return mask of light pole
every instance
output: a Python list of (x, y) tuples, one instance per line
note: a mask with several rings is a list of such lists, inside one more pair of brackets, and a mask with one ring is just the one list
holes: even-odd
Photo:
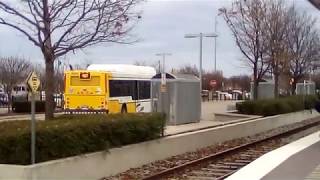
[(218, 36), (214, 33), (201, 33), (197, 34), (187, 34), (186, 33), (185, 38), (199, 38), (200, 40), (200, 59), (199, 66), (200, 70), (199, 71), (200, 87), (200, 91), (202, 91), (202, 45), (203, 37), (216, 37)]
[(214, 38), (214, 70), (216, 73), (216, 58), (217, 44), (217, 19), (218, 15), (216, 15), (215, 18), (215, 23), (214, 32), (216, 35)]
[(155, 55), (157, 56), (161, 56), (162, 58), (162, 73), (165, 73), (165, 60), (166, 56), (170, 56), (173, 54), (169, 53), (159, 53)]
[(214, 33), (216, 34), (214, 44), (214, 70), (216, 73), (217, 68), (216, 70), (216, 62), (217, 46), (217, 39), (218, 35), (217, 30), (218, 20), (217, 22), (218, 15), (219, 17), (222, 13), (221, 9), (219, 9), (219, 13), (215, 16), (215, 19), (214, 26), (215, 24), (214, 29)]
[(166, 56), (170, 56), (172, 54), (170, 53), (159, 53), (155, 55), (157, 56), (161, 56), (162, 58), (162, 65), (161, 80), (160, 93), (161, 91), (160, 96), (161, 112), (165, 112), (163, 113), (169, 112), (165, 110), (165, 95), (167, 91), (166, 84), (166, 79), (165, 64), (165, 60)]

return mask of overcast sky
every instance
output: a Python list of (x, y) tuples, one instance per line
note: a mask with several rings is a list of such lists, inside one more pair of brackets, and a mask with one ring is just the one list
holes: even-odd
[[(177, 68), (186, 64), (199, 65), (199, 39), (184, 39), (185, 33), (208, 33), (214, 31), (214, 19), (218, 12), (218, 8), (231, 6), (231, 0), (150, 0), (143, 3), (141, 7), (143, 10), (142, 18), (134, 31), (135, 35), (141, 39), (138, 43), (131, 45), (107, 44), (99, 46), (95, 46), (82, 51), (77, 51), (76, 54), (70, 54), (64, 59), (72, 63), (87, 61), (94, 63), (120, 63), (131, 64), (136, 61), (145, 61), (151, 64), (161, 59), (154, 54), (164, 52), (172, 53), (172, 56), (167, 57), (166, 69)], [(218, 16), (218, 21), (217, 32), (219, 36), (217, 43), (217, 69), (222, 70), (225, 76), (244, 74), (249, 74), (251, 71), (245, 67), (240, 60), (242, 56), (235, 44), (231, 33), (222, 18)], [(0, 26), (0, 56), (15, 56), (24, 57), (35, 62), (42, 62), (42, 56), (38, 48), (34, 47), (24, 36), (9, 28), (4, 26)], [(205, 70), (214, 70), (214, 38), (205, 38), (203, 45), (203, 66)], [(316, 16), (320, 15), (306, 0), (294, 0), (297, 6), (303, 10), (307, 10)]]

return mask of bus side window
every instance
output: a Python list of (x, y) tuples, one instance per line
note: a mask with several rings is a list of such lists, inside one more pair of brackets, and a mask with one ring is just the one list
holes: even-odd
[(109, 84), (110, 97), (116, 97), (127, 96), (131, 96), (134, 101), (136, 98), (135, 91), (136, 93), (136, 88), (135, 81), (131, 80), (111, 80), (110, 79)]
[(150, 99), (150, 88), (151, 84), (150, 81), (138, 81), (139, 91), (139, 99)]

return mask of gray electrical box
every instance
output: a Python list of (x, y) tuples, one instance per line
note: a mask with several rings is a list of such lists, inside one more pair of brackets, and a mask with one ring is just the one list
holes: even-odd
[(167, 124), (171, 125), (175, 125), (191, 123), (198, 122), (200, 121), (201, 111), (200, 83), (200, 80), (196, 76), (183, 74), (172, 74), (166, 73), (165, 75), (165, 86), (163, 82), (164, 77), (161, 78), (161, 73), (154, 76), (151, 82), (152, 84), (151, 90), (152, 106), (152, 110), (155, 112), (164, 112), (167, 117)]
[(314, 95), (316, 93), (315, 84), (316, 83), (312, 82), (309, 81), (304, 84), (305, 83), (297, 83), (296, 86), (296, 94), (299, 95)]
[[(275, 86), (273, 81), (268, 81), (270, 82), (266, 81), (268, 82), (259, 82), (258, 91), (258, 99), (265, 99), (274, 98), (274, 86)], [(253, 99), (253, 82), (251, 82), (251, 92), (250, 99)]]

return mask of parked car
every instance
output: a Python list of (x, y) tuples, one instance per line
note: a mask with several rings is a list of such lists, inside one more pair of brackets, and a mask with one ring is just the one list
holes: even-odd
[(209, 91), (207, 90), (202, 90), (201, 92), (201, 96), (204, 97), (208, 97)]
[(0, 105), (7, 105), (8, 103), (8, 95), (4, 93), (0, 92)]
[(27, 101), (28, 99), (28, 90), (27, 85), (23, 84), (19, 84), (19, 85), (14, 86), (11, 93), (12, 99), (14, 101)]

